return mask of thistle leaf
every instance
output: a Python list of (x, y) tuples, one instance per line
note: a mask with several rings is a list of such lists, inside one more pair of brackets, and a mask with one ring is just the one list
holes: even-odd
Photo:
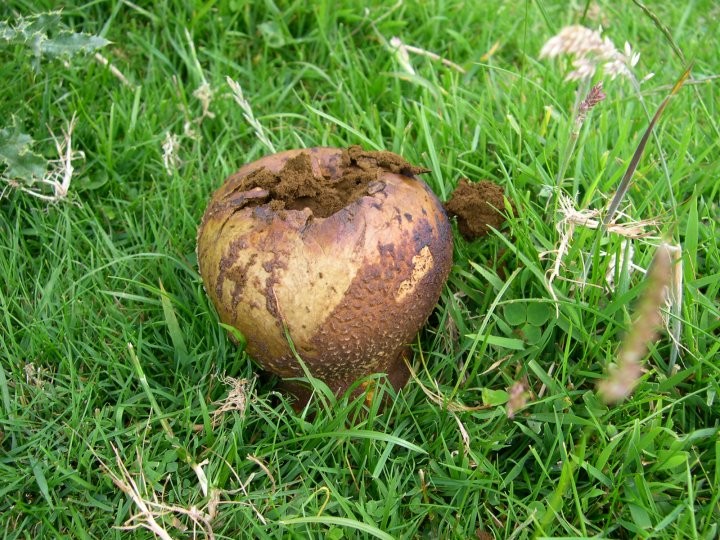
[(0, 163), (3, 163), (6, 167), (2, 174), (8, 178), (16, 180), (21, 180), (31, 183), (35, 180), (43, 177), (47, 169), (47, 161), (41, 156), (31, 151), (33, 140), (29, 135), (20, 132), (16, 129), (2, 128), (0, 131)]
[(69, 31), (60, 32), (56, 37), (47, 39), (41, 43), (40, 53), (52, 57), (68, 57), (73, 56), (79, 53), (90, 53), (107, 45), (109, 41), (102, 37), (81, 33), (77, 33)]
[(105, 46), (111, 42), (102, 37), (79, 32), (75, 32), (68, 28), (62, 23), (59, 10), (26, 17), (19, 17), (13, 21), (0, 21), (0, 44), (23, 45), (32, 51), (34, 58), (34, 64), (37, 69), (41, 57), (59, 58), (58, 57), (68, 58), (81, 53), (90, 53)]

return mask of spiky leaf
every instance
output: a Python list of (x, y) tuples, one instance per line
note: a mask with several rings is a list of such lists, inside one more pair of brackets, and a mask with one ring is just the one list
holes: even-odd
[(47, 161), (41, 156), (31, 151), (33, 141), (30, 136), (15, 129), (3, 128), (0, 131), (0, 162), (6, 166), (3, 176), (13, 179), (22, 180), (30, 182), (41, 177), (45, 174), (47, 167)]
[(0, 43), (5, 42), (9, 44), (22, 45), (30, 49), (35, 57), (35, 66), (38, 66), (40, 58), (44, 56), (54, 58), (60, 57), (67, 58), (83, 53), (93, 52), (107, 45), (109, 41), (102, 37), (73, 31), (65, 26), (60, 20), (60, 12), (55, 11), (35, 15), (28, 17), (20, 17), (13, 21), (0, 21)]

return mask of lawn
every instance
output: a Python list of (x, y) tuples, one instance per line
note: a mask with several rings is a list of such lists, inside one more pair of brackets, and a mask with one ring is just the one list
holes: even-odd
[[(0, 529), (4, 538), (586, 538), (716, 538), (720, 532), (720, 159), (720, 7), (712, 0), (669, 2), (442, 0), (385, 2), (157, 1), (101, 0), (65, 3), (60, 14), (37, 17), (57, 7), (56, 1), (11, 0), (0, 7)], [(275, 149), (353, 145), (393, 151), (433, 171), (423, 178), (444, 202), (462, 178), (493, 181), (505, 188), (507, 224), (481, 240), (467, 241), (454, 229), (454, 266), (435, 310), (413, 344), (413, 378), (396, 396), (379, 376), (373, 400), (318, 392), (301, 412), (228, 336), (203, 289), (194, 252), (197, 227), (212, 193), (231, 172)], [(615, 213), (606, 212), (623, 182), (629, 186)], [(650, 132), (645, 130), (667, 97), (666, 107)], [(689, 65), (691, 70), (682, 87), (673, 88)], [(388, 408), (380, 408), (384, 392), (391, 394)]]

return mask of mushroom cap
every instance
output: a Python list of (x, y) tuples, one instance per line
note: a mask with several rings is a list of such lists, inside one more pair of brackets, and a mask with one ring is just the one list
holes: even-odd
[(348, 168), (347, 151), (330, 147), (287, 151), (262, 158), (239, 169), (214, 193), (200, 225), (197, 245), (200, 274), (221, 321), (238, 329), (247, 339), (247, 351), (261, 367), (284, 378), (301, 377), (304, 373), (289, 342), (314, 376), (321, 379), (336, 393), (342, 392), (358, 378), (383, 371), (398, 389), (406, 382), (407, 373), (400, 357), (435, 307), (452, 265), (452, 232), (444, 207), (424, 182), (415, 177), (378, 167), (375, 178), (360, 196), (325, 218), (317, 215), (307, 206), (295, 209), (279, 208), (268, 200), (268, 189), (248, 186), (248, 176), (264, 169), (279, 175), (290, 160), (307, 153), (314, 176), (331, 184), (340, 182)]

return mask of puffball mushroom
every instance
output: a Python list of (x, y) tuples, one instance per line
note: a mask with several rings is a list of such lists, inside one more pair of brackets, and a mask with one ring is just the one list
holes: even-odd
[[(239, 330), (246, 339), (246, 351), (262, 368), (283, 378), (304, 377), (299, 356), (313, 376), (322, 380), (339, 396), (360, 377), (383, 372), (397, 390), (406, 384), (409, 375), (403, 355), (436, 304), (452, 264), (452, 229), (442, 205), (426, 184), (414, 175), (429, 171), (411, 165), (391, 152), (366, 152), (356, 146), (345, 149), (319, 147), (278, 153), (243, 166), (213, 194), (198, 231), (197, 248), (200, 273), (206, 290), (222, 322)], [(293, 391), (304, 401), (303, 390), (295, 384)]]

